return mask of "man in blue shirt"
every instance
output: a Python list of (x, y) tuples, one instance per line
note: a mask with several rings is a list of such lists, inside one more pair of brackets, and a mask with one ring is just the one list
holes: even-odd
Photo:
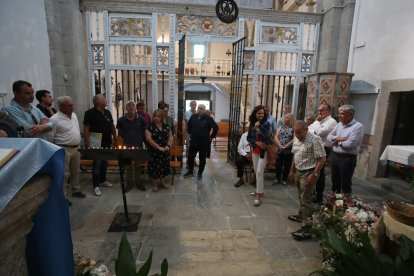
[(30, 82), (19, 80), (14, 82), (12, 87), (14, 96), (14, 99), (12, 99), (10, 106), (6, 107), (6, 111), (18, 121), (24, 128), (24, 137), (41, 138), (50, 141), (52, 138), (49, 132), (53, 129), (53, 123), (37, 108), (31, 105), (34, 99), (34, 91)]
[(359, 122), (354, 119), (355, 109), (353, 105), (344, 105), (339, 108), (339, 119), (340, 121), (330, 133), (327, 138), (327, 140), (332, 142), (333, 146), (332, 163), (332, 172), (331, 176), (332, 184), (332, 191), (339, 193), (351, 194), (352, 190), (352, 178), (357, 161), (357, 156), (364, 134), (364, 126)]

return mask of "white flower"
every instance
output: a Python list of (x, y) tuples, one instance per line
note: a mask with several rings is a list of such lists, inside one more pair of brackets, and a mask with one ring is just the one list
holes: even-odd
[(335, 205), (339, 207), (342, 207), (343, 205), (343, 200), (336, 200)]
[(341, 194), (335, 194), (336, 199), (342, 199), (343, 197), (343, 195)]
[(360, 221), (365, 222), (367, 220), (368, 216), (367, 212), (363, 211), (358, 211), (360, 212), (356, 213), (356, 216)]
[(102, 264), (94, 268), (90, 271), (90, 275), (93, 276), (105, 276), (109, 275), (109, 271), (107, 267), (104, 265)]

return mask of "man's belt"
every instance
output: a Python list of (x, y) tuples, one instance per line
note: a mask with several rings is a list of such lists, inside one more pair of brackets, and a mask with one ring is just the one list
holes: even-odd
[(70, 147), (75, 148), (79, 146), (79, 144), (77, 145), (65, 145), (57, 144), (58, 146), (63, 147)]
[(315, 169), (315, 167), (312, 168), (303, 170), (301, 170), (296, 168), (296, 170), (302, 173), (310, 171)]
[(355, 157), (358, 155), (347, 153), (339, 153), (334, 151), (333, 153), (337, 155), (337, 156), (348, 157)]

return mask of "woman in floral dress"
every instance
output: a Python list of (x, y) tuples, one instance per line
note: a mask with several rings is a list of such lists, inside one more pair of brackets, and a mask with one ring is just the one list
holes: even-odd
[(156, 192), (158, 191), (160, 187), (167, 188), (163, 182), (164, 177), (170, 173), (170, 157), (169, 153), (172, 141), (172, 136), (171, 131), (168, 125), (164, 123), (163, 111), (158, 109), (154, 111), (151, 125), (146, 129), (146, 139), (148, 146), (148, 151), (150, 152), (152, 159), (148, 165), (149, 176), (153, 179), (153, 191)]

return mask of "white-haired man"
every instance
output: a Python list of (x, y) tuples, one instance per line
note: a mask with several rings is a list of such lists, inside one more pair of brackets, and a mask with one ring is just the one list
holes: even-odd
[(331, 164), (332, 168), (331, 181), (332, 179), (332, 191), (339, 193), (352, 194), (352, 178), (357, 161), (357, 156), (364, 134), (364, 126), (359, 122), (354, 119), (355, 109), (353, 105), (344, 105), (339, 108), (339, 122), (328, 136), (327, 139), (332, 142), (333, 146), (332, 160)]
[[(53, 134), (53, 142), (64, 149), (65, 153), (65, 163), (64, 186), (64, 193), (66, 197), (71, 186), (72, 197), (84, 198), (85, 194), (81, 192), (79, 180), (80, 160), (80, 153), (78, 150), (81, 139), (78, 119), (76, 114), (73, 111), (73, 100), (68, 96), (62, 96), (57, 98), (57, 103), (59, 111), (49, 119), (54, 123), (55, 127)], [(71, 203), (68, 199), (68, 204), (71, 205)]]

